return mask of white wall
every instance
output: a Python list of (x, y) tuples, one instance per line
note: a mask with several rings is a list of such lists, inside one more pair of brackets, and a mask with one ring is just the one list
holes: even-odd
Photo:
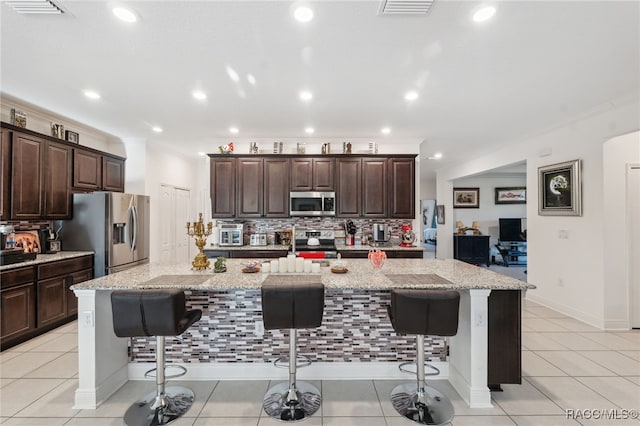
[[(527, 293), (527, 297), (596, 326), (603, 327), (607, 321), (604, 307), (605, 293), (610, 293), (605, 276), (605, 264), (617, 252), (604, 252), (605, 212), (603, 174), (603, 145), (609, 138), (639, 130), (640, 106), (637, 99), (633, 102), (618, 106), (611, 104), (605, 106), (598, 112), (542, 134), (531, 137), (485, 156), (450, 167), (438, 171), (438, 202), (444, 204), (447, 216), (446, 231), (453, 232), (453, 221), (449, 221), (451, 214), (453, 180), (523, 161), (527, 161), (527, 183), (529, 202), (527, 206), (528, 248), (528, 281), (538, 288)], [(583, 160), (583, 217), (539, 216), (535, 199), (538, 190), (537, 173), (538, 167), (578, 158)], [(452, 257), (452, 239), (438, 238), (438, 258)], [(568, 235), (568, 239), (559, 239), (559, 233), (562, 229)], [(619, 292), (619, 288), (612, 288), (613, 292)], [(614, 296), (607, 294), (607, 300)]]
[(453, 210), (452, 223), (458, 220), (462, 221), (465, 226), (470, 227), (473, 221), (478, 221), (480, 231), (485, 235), (490, 235), (490, 248), (496, 244), (499, 235), (498, 230), (498, 218), (525, 218), (527, 211), (526, 204), (495, 204), (494, 188), (499, 187), (513, 187), (526, 185), (526, 176), (523, 174), (521, 175), (497, 176), (493, 175), (459, 179), (454, 182), (454, 187), (478, 187), (480, 190), (480, 208), (476, 209), (463, 208)]
[[(604, 270), (604, 312), (606, 328), (627, 328), (629, 316), (629, 289), (630, 281), (628, 263), (635, 260), (629, 258), (629, 243), (627, 238), (630, 220), (640, 221), (640, 218), (629, 217), (627, 213), (626, 198), (627, 194), (626, 175), (627, 164), (640, 163), (640, 131), (625, 135), (614, 138), (606, 142), (603, 149), (604, 171), (603, 179), (604, 187), (604, 253), (605, 257)], [(640, 258), (634, 261), (639, 262)]]
[(11, 124), (10, 113), (11, 109), (14, 108), (25, 112), (27, 116), (27, 129), (46, 135), (51, 135), (51, 123), (53, 122), (64, 125), (65, 130), (71, 130), (79, 133), (79, 144), (88, 147), (96, 149), (116, 155), (122, 156), (126, 156), (124, 144), (116, 137), (61, 115), (3, 93), (0, 97), (0, 120), (7, 123)]

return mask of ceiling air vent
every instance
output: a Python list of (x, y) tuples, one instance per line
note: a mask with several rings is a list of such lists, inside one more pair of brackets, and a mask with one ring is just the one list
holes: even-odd
[(385, 15), (426, 15), (429, 11), (433, 4), (434, 0), (383, 0), (381, 5), (380, 14)]
[(62, 9), (49, 0), (9, 0), (4, 2), (18, 13), (21, 14), (60, 14), (64, 13)]

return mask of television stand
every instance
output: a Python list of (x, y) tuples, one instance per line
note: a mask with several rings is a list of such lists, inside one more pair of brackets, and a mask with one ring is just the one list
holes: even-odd
[(528, 261), (520, 259), (527, 256), (527, 241), (500, 241), (495, 246), (498, 250), (503, 258), (503, 262), (506, 267), (513, 266), (526, 266)]

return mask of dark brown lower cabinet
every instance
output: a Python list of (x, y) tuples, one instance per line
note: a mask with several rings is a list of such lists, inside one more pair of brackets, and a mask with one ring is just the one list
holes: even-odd
[(38, 317), (37, 321), (38, 327), (43, 327), (61, 320), (65, 319), (67, 315), (67, 310), (66, 277), (60, 277), (41, 281), (38, 282), (37, 298), (38, 300)]
[(491, 292), (488, 301), (488, 376), (487, 381), (491, 389), (498, 390), (501, 384), (521, 384), (521, 300), (522, 294), (520, 290), (497, 290)]
[(33, 267), (28, 267), (8, 271), (0, 274), (0, 282), (2, 290), (0, 292), (0, 338), (3, 349), (6, 342), (20, 339), (21, 337), (30, 335), (36, 329), (36, 315), (35, 311), (36, 307), (35, 296), (35, 276)]
[(93, 279), (93, 255), (50, 262), (28, 267), (9, 270), (0, 274), (0, 282), (2, 287), (0, 312), (1, 316), (1, 331), (0, 341), (2, 350), (15, 345), (36, 336), (76, 318), (78, 309), (76, 296), (70, 288), (74, 284)]

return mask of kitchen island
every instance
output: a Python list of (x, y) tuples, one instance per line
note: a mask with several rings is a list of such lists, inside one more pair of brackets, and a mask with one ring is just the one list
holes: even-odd
[[(487, 378), (488, 366), (488, 297), (492, 291), (517, 293), (516, 303), (519, 313), (519, 294), (528, 287), (527, 283), (455, 260), (389, 259), (379, 272), (374, 272), (368, 260), (347, 260), (348, 274), (334, 274), (325, 266), (319, 274), (303, 274), (315, 277), (326, 286), (325, 311), (322, 328), (300, 331), (300, 354), (311, 354), (314, 364), (300, 372), (306, 378), (331, 379), (374, 379), (403, 377), (397, 371), (397, 363), (413, 359), (415, 350), (414, 336), (398, 336), (393, 332), (386, 313), (391, 288), (404, 287), (460, 290), (461, 296), (458, 334), (450, 340), (450, 355), (447, 360), (447, 340), (437, 337), (426, 339), (427, 359), (440, 368), (443, 378), (447, 378), (471, 407), (491, 407)], [(117, 289), (180, 288), (186, 290), (189, 307), (203, 309), (203, 318), (179, 339), (167, 339), (167, 360), (187, 364), (187, 379), (204, 380), (279, 378), (287, 374), (268, 363), (286, 351), (286, 334), (276, 330), (265, 332), (262, 326), (260, 306), (260, 286), (267, 276), (282, 275), (295, 280), (296, 274), (241, 273), (242, 260), (231, 259), (227, 263), (227, 273), (214, 274), (210, 271), (191, 271), (187, 265), (148, 264), (73, 286), (79, 302), (79, 385), (75, 399), (75, 408), (94, 408), (130, 379), (140, 379), (154, 358), (151, 342), (155, 339), (135, 338), (130, 349), (133, 362), (129, 362), (127, 351), (128, 340), (115, 337), (112, 328), (110, 292)]]

